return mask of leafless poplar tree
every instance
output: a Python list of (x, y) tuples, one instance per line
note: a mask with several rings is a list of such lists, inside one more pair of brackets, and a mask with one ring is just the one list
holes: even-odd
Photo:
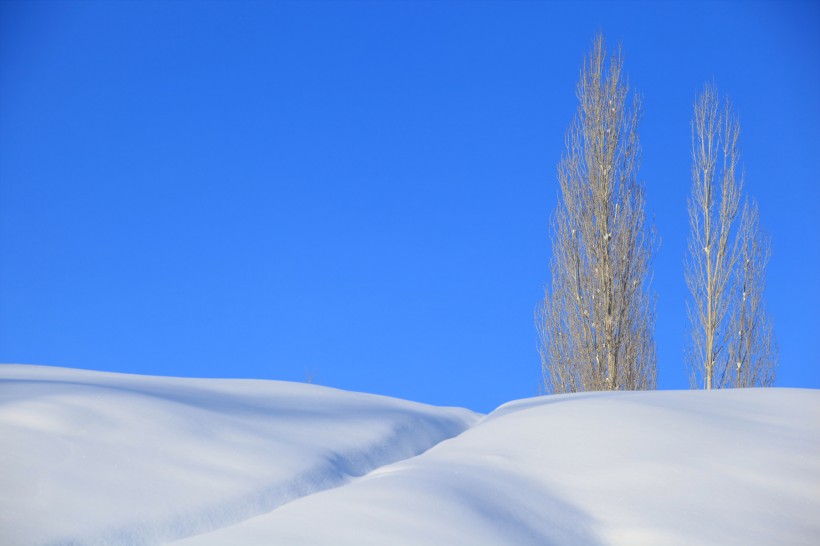
[(741, 248), (735, 274), (733, 300), (734, 306), (731, 321), (731, 341), (729, 345), (728, 365), (723, 372), (720, 383), (720, 387), (750, 387), (771, 386), (774, 382), (777, 359), (777, 345), (772, 325), (765, 307), (765, 270), (771, 254), (770, 238), (760, 229), (758, 207), (753, 201), (745, 207), (741, 221), (740, 244)]
[(692, 125), (692, 186), (688, 206), (690, 225), (689, 249), (685, 264), (685, 279), (691, 295), (688, 307), (691, 329), (691, 339), (687, 354), (693, 386), (702, 385), (707, 389), (734, 386), (772, 385), (776, 360), (776, 343), (764, 306), (765, 269), (770, 255), (770, 244), (760, 230), (757, 207), (753, 204), (740, 205), (744, 177), (738, 172), (740, 155), (738, 144), (740, 125), (728, 101), (721, 102), (715, 87), (707, 85), (695, 104)]
[(641, 111), (639, 98), (633, 94), (630, 101), (628, 85), (622, 75), (622, 56), (620, 50), (608, 61), (603, 38), (598, 36), (583, 66), (577, 89), (579, 109), (566, 137), (566, 151), (558, 166), (560, 199), (551, 221), (552, 256), (551, 261), (551, 282), (536, 313), (544, 387), (547, 392), (573, 392), (587, 390), (650, 389), (656, 384), (656, 355), (654, 339), (654, 303), (649, 294), (650, 264), (656, 248), (654, 232), (645, 227), (645, 190), (637, 177), (640, 158), (640, 147), (637, 129)]

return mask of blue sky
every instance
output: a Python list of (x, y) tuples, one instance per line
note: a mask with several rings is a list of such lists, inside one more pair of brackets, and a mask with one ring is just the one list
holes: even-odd
[(813, 2), (84, 2), (0, 2), (0, 361), (167, 375), (305, 380), (309, 374), (320, 384), (487, 411), (506, 401), (537, 394), (540, 372), (532, 315), (549, 275), (548, 219), (557, 198), (555, 170), (576, 105), (575, 83), (595, 32), (603, 32), (610, 46), (622, 43), (629, 80), (644, 98), (642, 177), (662, 244), (654, 264), (660, 389), (689, 388), (682, 353), (687, 325), (682, 262), (686, 244), (691, 108), (704, 82), (713, 81), (731, 98), (740, 117), (747, 192), (757, 198), (775, 249), (768, 276), (768, 301), (780, 346), (779, 386), (820, 387), (820, 281), (820, 4)]

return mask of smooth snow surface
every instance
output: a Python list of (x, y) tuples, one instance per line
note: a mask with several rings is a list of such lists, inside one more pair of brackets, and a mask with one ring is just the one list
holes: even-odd
[(456, 439), (439, 445), (420, 456), (382, 468), (342, 488), (306, 497), (242, 524), (179, 542), (178, 546), (285, 544), (496, 545), (674, 545), (818, 545), (820, 536), (820, 391), (791, 389), (725, 391), (598, 393), (543, 397), (506, 404)]
[(421, 453), (442, 440), (457, 435), (480, 417), (460, 408), (440, 408), (379, 396), (347, 392), (313, 385), (272, 381), (193, 379), (138, 376), (34, 366), (0, 365), (0, 546), (160, 544), (241, 521), (307, 494), (340, 485), (379, 466)]
[(23, 366), (0, 366), (0, 432), (4, 441), (0, 464), (0, 544), (155, 544), (182, 537), (175, 546), (276, 545), (600, 545), (796, 545), (820, 542), (820, 390), (789, 389), (576, 394), (521, 400), (504, 405), (482, 420), (467, 410), (442, 408), (300, 384), (263, 381), (197, 380), (145, 377)]

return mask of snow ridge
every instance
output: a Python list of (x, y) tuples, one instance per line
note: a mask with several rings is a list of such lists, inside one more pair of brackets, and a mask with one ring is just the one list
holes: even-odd
[(0, 365), (0, 542), (3, 546), (148, 545), (172, 542), (181, 546), (332, 545), (337, 546), (459, 544), (478, 546), (554, 544), (648, 546), (671, 544), (730, 546), (816, 545), (820, 528), (820, 391), (807, 389), (759, 389), (591, 393), (551, 396), (509, 402), (485, 418), (464, 409), (444, 408), (302, 384), (271, 381), (210, 380), (146, 377), (41, 367)]
[(204, 533), (257, 516), (300, 497), (339, 486), (378, 467), (417, 455), (468, 428), (479, 416), (461, 408), (440, 408), (374, 395), (346, 392), (318, 386), (271, 381), (159, 378), (31, 366), (0, 365), (0, 434), (5, 440), (0, 462), (0, 543), (8, 545), (153, 545)]
[(647, 546), (663, 544), (731, 546), (816, 545), (820, 527), (816, 515), (820, 509), (820, 391), (797, 389), (740, 389), (721, 391), (671, 391), (592, 393), (541, 397), (509, 403), (456, 438), (439, 444), (421, 455), (380, 468), (346, 486), (303, 497), (276, 510), (236, 525), (179, 541), (178, 546), (255, 546), (262, 544), (358, 546), (365, 545), (417, 546), (432, 544), (468, 544), (478, 546), (553, 544)]

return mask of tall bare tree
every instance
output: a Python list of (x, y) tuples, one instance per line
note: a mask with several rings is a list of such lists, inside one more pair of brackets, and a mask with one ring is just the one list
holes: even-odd
[(608, 60), (603, 38), (598, 35), (584, 64), (577, 88), (578, 110), (566, 136), (566, 151), (558, 165), (559, 203), (551, 219), (552, 256), (551, 261), (551, 282), (536, 313), (544, 387), (547, 392), (570, 392), (590, 390), (649, 389), (656, 385), (656, 355), (654, 339), (654, 300), (649, 294), (650, 266), (656, 247), (654, 231), (646, 228), (644, 187), (637, 178), (640, 159), (640, 146), (637, 129), (641, 111), (640, 100), (634, 93), (630, 96), (629, 87), (622, 74), (623, 58), (620, 50)]
[(778, 350), (772, 324), (765, 306), (764, 294), (766, 281), (765, 271), (771, 255), (770, 238), (760, 229), (758, 207), (753, 201), (744, 207), (740, 228), (740, 252), (734, 278), (733, 311), (730, 321), (731, 340), (729, 344), (728, 364), (723, 371), (720, 382), (720, 387), (760, 387), (770, 386), (774, 383)]
[(776, 344), (763, 300), (766, 267), (770, 253), (769, 241), (760, 231), (757, 206), (753, 204), (740, 205), (744, 181), (739, 165), (740, 155), (738, 144), (740, 126), (728, 100), (722, 102), (714, 86), (707, 84), (695, 104), (692, 125), (692, 186), (688, 206), (690, 225), (689, 249), (685, 262), (685, 278), (691, 296), (688, 302), (691, 336), (687, 356), (693, 386), (703, 385), (706, 389), (734, 386), (771, 385), (776, 361)]

